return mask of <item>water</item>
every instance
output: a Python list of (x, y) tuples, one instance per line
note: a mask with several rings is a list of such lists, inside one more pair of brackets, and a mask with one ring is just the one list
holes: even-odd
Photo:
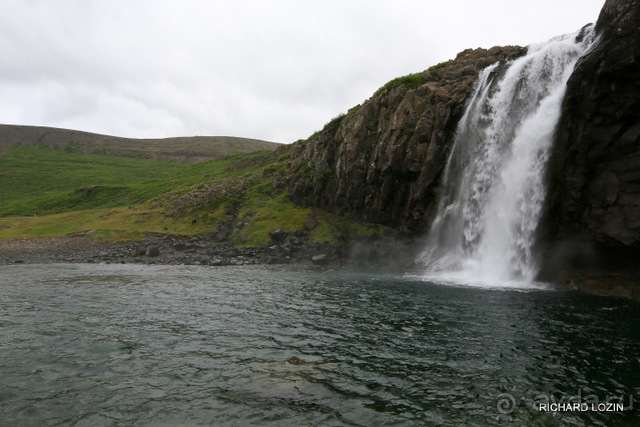
[(497, 280), (531, 282), (536, 276), (538, 268), (533, 250), (535, 233), (539, 220), (545, 195), (544, 174), (568, 79), (578, 58), (589, 49), (593, 39), (593, 31), (591, 27), (583, 32), (555, 38), (543, 44), (529, 46), (526, 55), (501, 68), (495, 64), (482, 71), (457, 131), (451, 154), (444, 173), (442, 194), (437, 215), (429, 234), (427, 247), (420, 260), (432, 271), (441, 271), (450, 277), (461, 276), (463, 281), (473, 280), (493, 283)]
[[(407, 425), (638, 425), (640, 399), (640, 307), (628, 301), (546, 289), (489, 289), (443, 285), (401, 272), (338, 270), (295, 267), (228, 267), (101, 265), (0, 266), (0, 425), (272, 425), (276, 426)], [(534, 403), (593, 398), (622, 398), (626, 412), (539, 412)]]

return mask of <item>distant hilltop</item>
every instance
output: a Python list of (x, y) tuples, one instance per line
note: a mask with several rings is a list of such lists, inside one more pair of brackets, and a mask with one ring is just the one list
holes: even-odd
[(215, 158), (226, 155), (253, 152), (263, 150), (273, 150), (282, 145), (274, 142), (245, 138), (225, 136), (204, 136), (180, 137), (157, 139), (138, 139), (118, 137), (65, 129), (46, 127), (11, 125), (0, 125), (0, 154), (19, 146), (42, 145), (71, 152), (119, 157), (150, 158), (158, 158), (196, 162)]

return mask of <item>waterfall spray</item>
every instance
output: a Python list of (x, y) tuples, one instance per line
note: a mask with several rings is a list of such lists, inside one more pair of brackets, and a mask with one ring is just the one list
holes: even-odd
[(506, 69), (495, 64), (483, 70), (480, 74), (463, 116), (459, 123), (451, 153), (444, 171), (442, 188), (436, 217), (428, 235), (426, 248), (418, 260), (431, 271), (462, 273), (467, 280), (490, 282), (517, 281), (532, 282), (538, 270), (533, 248), (535, 231), (539, 220), (545, 195), (544, 174), (568, 79), (577, 61), (593, 42), (593, 27), (578, 33), (555, 38), (546, 43), (529, 46), (526, 55), (510, 63)]

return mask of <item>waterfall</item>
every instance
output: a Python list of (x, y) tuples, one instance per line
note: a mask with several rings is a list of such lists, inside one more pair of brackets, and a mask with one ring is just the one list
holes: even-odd
[(533, 249), (535, 232), (540, 217), (545, 196), (544, 174), (568, 79), (579, 57), (585, 53), (594, 40), (592, 25), (578, 33), (554, 38), (545, 43), (529, 46), (526, 55), (504, 66), (493, 65), (481, 71), (458, 127), (444, 174), (437, 214), (428, 235), (426, 248), (418, 260), (431, 272), (452, 273), (468, 281), (495, 282), (514, 281), (533, 282), (538, 269)]

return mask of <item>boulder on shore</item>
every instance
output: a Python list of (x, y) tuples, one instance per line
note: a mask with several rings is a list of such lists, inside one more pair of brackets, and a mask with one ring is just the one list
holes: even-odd
[(145, 255), (149, 257), (155, 257), (159, 256), (159, 247), (156, 245), (151, 245), (147, 246)]

